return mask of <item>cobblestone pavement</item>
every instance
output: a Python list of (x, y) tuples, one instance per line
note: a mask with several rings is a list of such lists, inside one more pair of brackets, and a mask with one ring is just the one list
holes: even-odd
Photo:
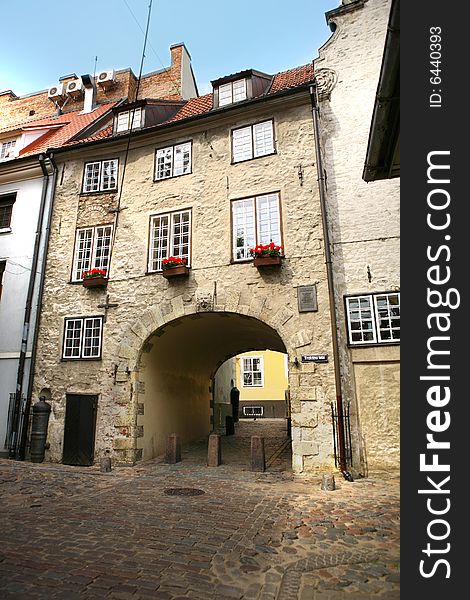
[[(200, 443), (183, 452), (182, 463), (166, 466), (159, 458), (132, 467), (116, 467), (109, 473), (101, 473), (98, 467), (81, 467), (0, 460), (0, 599), (82, 600), (86, 599), (237, 600), (390, 600), (399, 598), (399, 480), (393, 476), (376, 476), (349, 482), (336, 474), (336, 491), (320, 490), (320, 476), (293, 476), (289, 468), (289, 448), (277, 423), (247, 423), (237, 426), (237, 435), (223, 438), (223, 466), (210, 468), (205, 466), (206, 444)], [(249, 472), (249, 434), (261, 432), (265, 437), (268, 470), (264, 473)], [(205, 492), (198, 495), (168, 495), (172, 488), (196, 489)]]

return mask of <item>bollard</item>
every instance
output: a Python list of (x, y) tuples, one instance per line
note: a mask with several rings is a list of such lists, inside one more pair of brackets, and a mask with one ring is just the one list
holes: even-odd
[(251, 436), (251, 471), (264, 472), (265, 470), (265, 461), (264, 438), (261, 436)]
[(331, 491), (335, 490), (335, 482), (334, 475), (332, 474), (323, 474), (322, 479), (321, 485), (321, 489), (325, 491)]
[(168, 435), (167, 441), (167, 445), (165, 457), (165, 462), (168, 464), (174, 464), (181, 461), (181, 444), (179, 435), (175, 433)]
[(51, 405), (45, 401), (45, 397), (41, 396), (38, 402), (33, 405), (32, 413), (31, 448), (31, 462), (36, 463), (42, 463), (44, 459), (49, 417), (51, 410)]
[(106, 455), (100, 459), (100, 471), (106, 473), (111, 472), (111, 459), (109, 455), (109, 450), (106, 450)]
[(218, 467), (221, 463), (221, 436), (218, 434), (210, 434), (208, 442), (208, 451), (207, 466), (212, 467)]
[(232, 435), (234, 435), (235, 431), (234, 425), (234, 421), (232, 416), (227, 415), (225, 418), (226, 426), (226, 434), (227, 436)]

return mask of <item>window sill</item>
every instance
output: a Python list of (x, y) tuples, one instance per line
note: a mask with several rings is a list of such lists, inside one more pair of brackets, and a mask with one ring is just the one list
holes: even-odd
[(2, 234), (11, 233), (12, 231), (11, 227), (7, 227), (5, 228), (0, 228), (0, 235)]
[(166, 177), (158, 179), (154, 178), (153, 181), (154, 183), (158, 183), (162, 181), (165, 181), (179, 178), (187, 175), (191, 175), (192, 174), (192, 170), (186, 173), (183, 173), (179, 175), (173, 175)]
[(79, 193), (79, 196), (95, 196), (107, 194), (115, 194), (118, 192), (117, 187), (116, 189), (108, 190), (104, 190), (85, 192), (83, 191)]
[(365, 348), (376, 348), (388, 346), (396, 346), (400, 345), (400, 339), (395, 341), (379, 342), (372, 342), (352, 343), (348, 342), (347, 346), (351, 349), (360, 348), (358, 349)]
[(236, 161), (232, 159), (231, 164), (232, 165), (241, 164), (239, 163), (244, 163), (256, 160), (275, 155), (277, 155), (277, 151), (276, 150), (273, 152), (254, 157), (246, 159)]
[(101, 357), (91, 357), (87, 358), (85, 357), (69, 358), (65, 358), (63, 357), (59, 360), (62, 362), (73, 362), (88, 361), (86, 362), (93, 361), (101, 361), (103, 357), (99, 356)]

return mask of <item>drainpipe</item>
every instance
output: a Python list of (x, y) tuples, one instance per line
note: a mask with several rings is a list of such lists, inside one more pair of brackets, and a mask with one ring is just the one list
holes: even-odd
[(319, 109), (318, 105), (317, 88), (316, 84), (310, 87), (310, 96), (312, 108), (312, 113), (314, 129), (316, 162), (322, 221), (328, 288), (329, 304), (331, 319), (332, 341), (333, 350), (336, 396), (336, 410), (338, 417), (338, 435), (339, 457), (340, 469), (345, 479), (352, 481), (352, 476), (347, 469), (345, 435), (343, 415), (343, 407), (338, 337), (334, 289), (334, 284), (326, 205), (326, 198), (325, 179), (320, 144)]
[[(34, 376), (34, 369), (37, 352), (37, 343), (41, 312), (44, 287), (46, 261), (49, 243), (53, 204), (53, 200), (55, 189), (58, 170), (53, 157), (52, 153), (47, 156), (52, 167), (52, 180), (50, 188), (49, 201), (47, 209), (47, 219), (44, 234), (44, 242), (42, 256), (42, 266), (40, 270), (39, 288), (38, 291), (36, 309), (36, 316), (33, 333), (31, 353), (30, 367), (24, 417), (22, 427), (20, 434), (20, 441), (18, 453), (19, 460), (25, 460), (28, 427), (29, 425), (29, 418), (32, 400), (32, 391)], [(44, 175), (47, 179), (46, 187), (49, 182), (50, 174), (45, 165), (44, 156), (40, 155), (39, 159)], [(45, 204), (41, 208), (44, 213)], [(41, 219), (41, 228), (42, 226), (42, 217)]]

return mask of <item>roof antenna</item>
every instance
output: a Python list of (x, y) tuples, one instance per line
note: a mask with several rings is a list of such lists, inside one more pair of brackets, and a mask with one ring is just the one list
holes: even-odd
[(96, 69), (98, 60), (98, 56), (95, 56), (94, 66), (93, 77), (94, 79), (96, 75)]

